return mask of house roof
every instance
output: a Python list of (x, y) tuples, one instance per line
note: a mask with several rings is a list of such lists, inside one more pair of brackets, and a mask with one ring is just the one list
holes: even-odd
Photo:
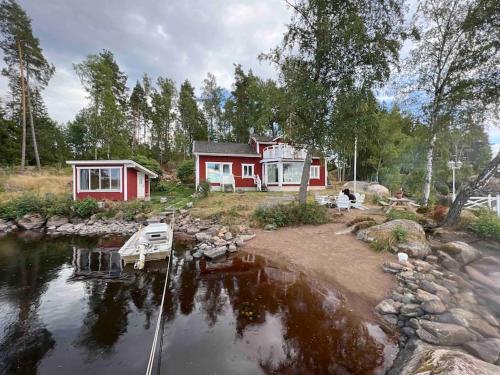
[(94, 166), (109, 165), (113, 165), (122, 164), (128, 167), (133, 168), (145, 173), (152, 178), (157, 178), (159, 175), (136, 162), (132, 160), (70, 160), (65, 162), (66, 164), (73, 165), (84, 165), (89, 166), (96, 165)]
[(193, 153), (198, 154), (205, 154), (231, 156), (261, 157), (249, 144), (243, 143), (232, 143), (228, 142), (220, 143), (201, 141), (195, 141), (193, 145)]
[(264, 135), (252, 134), (251, 137), (252, 138), (256, 141), (259, 142), (270, 142), (268, 143), (274, 142), (274, 141), (273, 137)]

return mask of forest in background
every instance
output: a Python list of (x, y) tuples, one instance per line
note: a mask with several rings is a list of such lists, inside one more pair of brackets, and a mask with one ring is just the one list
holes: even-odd
[[(67, 159), (154, 159), (160, 164), (174, 166), (181, 160), (189, 159), (193, 140), (208, 140), (216, 142), (248, 142), (250, 129), (259, 134), (282, 134), (292, 142), (320, 152), (331, 160), (329, 167), (334, 178), (351, 179), (355, 137), (358, 144), (358, 179), (381, 182), (393, 191), (401, 187), (417, 198), (423, 197), (422, 185), (429, 177), (432, 197), (436, 193), (447, 194), (451, 185), (451, 170), (446, 166), (449, 160), (461, 160), (465, 165), (458, 171), (457, 184), (482, 170), (492, 157), (485, 128), (490, 122), (491, 108), (498, 104), (498, 66), (494, 68), (498, 58), (498, 29), (490, 15), (498, 14), (498, 5), (493, 1), (425, 1), (421, 11), (426, 27), (415, 22), (413, 30), (402, 29), (402, 2), (380, 5), (384, 14), (375, 22), (364, 6), (376, 2), (355, 0), (344, 10), (335, 2), (315, 0), (293, 2), (296, 11), (283, 44), (261, 58), (277, 66), (280, 73), (278, 80), (262, 79), (238, 64), (234, 64), (234, 81), (230, 90), (220, 86), (211, 72), (200, 85), (199, 96), (192, 81), (175, 82), (168, 77), (150, 77), (147, 73), (132, 87), (127, 87), (127, 77), (111, 50), (98, 51), (73, 66), (89, 98), (72, 121), (61, 125), (49, 117), (42, 95), (56, 69), (44, 56), (40, 40), (33, 34), (30, 18), (14, 0), (3, 0), (0, 4), (0, 46), (4, 53), (3, 77), (9, 81), (9, 92), (0, 98), (0, 164), (13, 167), (31, 165), (62, 166)], [(395, 102), (385, 103), (377, 100), (376, 93), (390, 79), (398, 89)], [(435, 60), (432, 46), (437, 43), (457, 50), (446, 64)], [(363, 27), (337, 31), (324, 24), (347, 19), (359, 21)], [(398, 51), (404, 38), (415, 38), (414, 47), (405, 61), (398, 61)], [(437, 69), (448, 74), (439, 91), (434, 90), (435, 79), (425, 82), (426, 77)], [(345, 34), (356, 32), (358, 49), (353, 50)], [(458, 29), (469, 33), (467, 40), (453, 38)], [(322, 30), (313, 46), (310, 42), (312, 32)], [(290, 53), (291, 41), (297, 43), (299, 54)], [(348, 64), (331, 56), (351, 56)], [(449, 27), (440, 36), (435, 33), (440, 27)], [(473, 60), (466, 66), (460, 55)], [(430, 154), (432, 179), (428, 176)], [(444, 26), (440, 22), (440, 17), (449, 22)], [(411, 96), (419, 92), (418, 100)], [(377, 36), (372, 41), (372, 30)]]

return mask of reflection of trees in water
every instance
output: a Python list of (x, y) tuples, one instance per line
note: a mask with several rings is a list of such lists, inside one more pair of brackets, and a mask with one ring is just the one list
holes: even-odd
[(182, 261), (180, 268), (180, 274), (176, 274), (175, 281), (178, 285), (177, 289), (178, 291), (178, 298), (179, 302), (180, 310), (182, 314), (187, 315), (191, 314), (194, 308), (194, 299), (197, 293), (198, 289), (198, 278), (196, 264), (195, 262)]
[[(18, 309), (16, 320), (6, 330), (0, 343), (0, 373), (32, 374), (36, 372), (38, 364), (48, 351), (54, 347), (55, 343), (51, 333), (43, 326), (38, 317), (40, 298), (46, 291), (48, 283), (57, 277), (61, 266), (68, 261), (68, 255), (65, 251), (66, 245), (63, 241), (40, 242), (33, 243), (29, 237), (22, 238), (12, 235), (2, 239), (2, 248), (0, 248), (0, 292), (2, 299)], [(32, 248), (36, 246), (36, 251)]]
[(128, 322), (127, 316), (130, 311), (128, 304), (129, 300), (126, 288), (122, 283), (108, 282), (101, 280), (87, 280), (85, 283), (85, 288), (88, 295), (88, 310), (81, 327), (80, 332), (76, 341), (76, 346), (83, 346), (92, 354), (100, 353), (110, 354), (112, 347), (121, 335), (126, 332)]

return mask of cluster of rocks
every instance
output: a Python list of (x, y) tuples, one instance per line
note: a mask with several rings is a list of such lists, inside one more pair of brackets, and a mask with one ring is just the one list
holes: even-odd
[[(449, 369), (468, 362), (467, 373), (500, 373), (500, 368), (489, 364), (500, 365), (500, 324), (498, 318), (500, 314), (500, 260), (491, 256), (482, 256), (481, 252), (468, 244), (460, 241), (443, 243), (435, 243), (430, 246), (431, 252), (422, 259), (411, 259), (407, 262), (386, 262), (383, 266), (384, 271), (395, 275), (399, 286), (393, 290), (390, 298), (383, 300), (375, 308), (387, 324), (400, 327), (400, 346), (404, 348), (399, 357), (408, 357), (404, 360), (396, 360), (394, 374), (409, 373), (428, 362), (431, 370)], [(419, 358), (410, 364), (408, 358)], [(462, 372), (449, 372), (456, 375)]]
[(196, 259), (203, 257), (203, 256), (209, 259), (213, 259), (227, 254), (236, 252), (248, 241), (256, 236), (247, 226), (243, 225), (233, 226), (229, 227), (220, 225), (215, 222), (191, 217), (188, 212), (181, 211), (174, 229), (179, 236), (180, 232), (186, 238), (196, 243), (192, 250), (192, 256)]
[(90, 219), (70, 218), (55, 215), (47, 219), (38, 214), (28, 214), (16, 221), (7, 221), (0, 220), (0, 232), (10, 232), (16, 230), (46, 231), (48, 235), (103, 235), (108, 234), (129, 235), (135, 232), (138, 228), (139, 224), (136, 222), (131, 222), (123, 220), (110, 219), (108, 220), (97, 219), (94, 214)]

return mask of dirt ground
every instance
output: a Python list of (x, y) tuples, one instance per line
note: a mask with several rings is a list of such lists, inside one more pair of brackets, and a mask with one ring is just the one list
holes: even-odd
[(356, 239), (354, 234), (335, 234), (338, 232), (345, 231), (347, 227), (345, 223), (358, 216), (368, 215), (382, 222), (382, 216), (378, 216), (378, 211), (352, 211), (346, 214), (337, 222), (319, 226), (306, 226), (286, 228), (275, 231), (257, 231), (257, 236), (245, 246), (245, 250), (269, 257), (272, 261), (283, 262), (294, 267), (321, 282), (326, 282), (337, 289), (346, 296), (350, 306), (366, 318), (373, 318), (373, 309), (378, 302), (385, 298), (394, 284), (393, 277), (380, 270), (383, 262), (390, 259), (394, 259), (395, 255), (387, 253), (377, 253), (366, 244)]

